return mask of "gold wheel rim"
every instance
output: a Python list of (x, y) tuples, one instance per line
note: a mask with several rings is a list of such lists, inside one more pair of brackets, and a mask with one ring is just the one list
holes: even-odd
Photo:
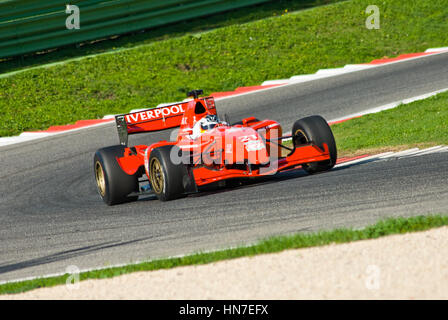
[[(299, 129), (293, 134), (296, 136), (298, 136), (300, 133), (302, 137), (300, 138), (304, 139), (303, 138), (305, 139), (305, 143), (309, 143), (309, 142), (308, 138), (303, 130)], [(311, 164), (309, 163), (304, 163), (303, 165), (302, 163), (302, 168), (305, 168), (309, 166)]]
[(303, 130), (299, 129), (297, 130), (296, 131), (294, 135), (296, 136), (300, 133), (302, 136), (306, 141), (307, 144), (309, 142), (308, 138)]
[(106, 192), (106, 188), (105, 177), (103, 169), (99, 161), (98, 160), (95, 164), (95, 174), (98, 190), (101, 196), (104, 197)]
[(158, 159), (154, 157), (151, 161), (150, 166), (150, 175), (151, 185), (155, 192), (158, 194), (162, 193), (164, 186), (164, 177), (162, 167)]

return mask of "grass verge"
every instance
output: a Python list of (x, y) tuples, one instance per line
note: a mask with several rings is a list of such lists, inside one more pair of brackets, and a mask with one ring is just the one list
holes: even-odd
[(448, 144), (448, 132), (447, 128), (448, 120), (448, 93), (441, 93), (435, 96), (408, 104), (399, 106), (393, 109), (387, 110), (374, 114), (370, 114), (341, 123), (332, 125), (332, 130), (335, 136), (338, 148), (342, 153), (353, 154), (365, 152), (370, 153), (375, 149), (379, 150), (387, 148), (391, 150), (395, 149), (418, 147), (428, 147), (441, 144)]
[[(182, 266), (205, 264), (228, 259), (232, 259), (245, 256), (251, 256), (259, 254), (274, 253), (289, 249), (305, 248), (326, 245), (334, 243), (343, 243), (360, 240), (373, 239), (384, 236), (395, 234), (401, 234), (409, 232), (423, 231), (432, 228), (444, 226), (448, 225), (448, 216), (438, 215), (429, 215), (406, 218), (392, 218), (380, 221), (374, 225), (368, 226), (360, 230), (348, 229), (348, 228), (317, 232), (313, 233), (303, 233), (287, 236), (272, 237), (251, 246), (224, 250), (207, 253), (199, 253), (183, 257), (157, 260), (123, 267), (118, 267), (81, 273), (79, 278), (80, 280), (109, 278), (133, 272), (166, 269)], [(69, 275), (67, 274), (62, 276), (18, 282), (0, 285), (0, 294), (7, 294), (25, 292), (33, 289), (58, 285), (65, 284)]]
[[(374, 154), (389, 151), (398, 151), (408, 149), (415, 147), (421, 148), (425, 148), (437, 145), (448, 145), (448, 132), (447, 128), (448, 120), (448, 91), (423, 100), (413, 102), (409, 104), (404, 104), (392, 109), (383, 111), (377, 113), (369, 114), (340, 123), (331, 126), (336, 142), (338, 150), (338, 156), (354, 156), (364, 154)], [(289, 141), (284, 144), (290, 146), (292, 142)]]
[(265, 80), (285, 78), (298, 74), (314, 73), (321, 68), (337, 67), (350, 63), (362, 63), (381, 57), (422, 51), (429, 47), (445, 46), (448, 41), (448, 9), (443, 1), (424, 0), (411, 2), (403, 0), (383, 0), (379, 5), (381, 16), (381, 29), (368, 30), (364, 24), (368, 16), (365, 11), (370, 0), (353, 0), (315, 8), (297, 13), (283, 15), (248, 23), (228, 26), (195, 36), (189, 35), (157, 42), (141, 47), (106, 55), (102, 55), (47, 68), (30, 70), (0, 80), (0, 136), (11, 136), (27, 130), (41, 130), (50, 126), (71, 123), (80, 119), (94, 119), (106, 115), (126, 112), (131, 109), (157, 105), (159, 103), (183, 99), (187, 90), (200, 87), (207, 93), (232, 90), (239, 86), (256, 85)]

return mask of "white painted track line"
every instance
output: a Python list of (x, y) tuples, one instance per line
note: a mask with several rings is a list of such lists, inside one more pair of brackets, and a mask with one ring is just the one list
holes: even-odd
[(69, 132), (74, 132), (82, 130), (99, 126), (107, 125), (111, 123), (109, 120), (108, 122), (104, 122), (91, 125), (83, 127), (70, 129), (69, 130), (53, 132), (24, 132), (17, 136), (7, 137), (0, 137), (0, 147), (29, 141), (62, 134)]
[(421, 150), (418, 148), (412, 148), (414, 149), (410, 149), (398, 152), (392, 153), (392, 154), (380, 157), (380, 159), (391, 158), (393, 157), (394, 158), (400, 157), (408, 155), (410, 155), (419, 151)]
[(331, 120), (331, 121), (328, 122), (334, 122), (341, 121), (352, 118), (360, 117), (367, 114), (377, 113), (383, 111), (395, 108), (403, 104), (407, 104), (434, 96), (440, 93), (447, 92), (448, 88), (444, 88), (436, 91), (430, 92), (425, 94), (394, 102), (377, 107), (369, 109), (366, 110), (361, 112), (348, 115), (347, 116)]
[(351, 165), (358, 163), (365, 162), (369, 162), (374, 160), (378, 160), (380, 157), (385, 156), (392, 154), (394, 153), (392, 152), (391, 152), (380, 153), (382, 154), (373, 155), (369, 156), (358, 159), (353, 160), (345, 162), (335, 165), (335, 168), (344, 166)]
[(425, 52), (443, 52), (448, 51), (448, 47), (442, 47), (440, 48), (431, 48), (426, 50)]
[(448, 152), (448, 146), (436, 146), (424, 149), (414, 148), (397, 152), (387, 152), (369, 156), (354, 160), (341, 163), (336, 165), (335, 168), (348, 166), (359, 163), (378, 161), (381, 161), (397, 159), (409, 157), (421, 156), (433, 153)]
[(437, 151), (440, 149), (444, 148), (444, 146), (436, 146), (434, 147), (433, 147), (421, 150), (413, 155), (418, 155), (418, 156), (427, 154), (436, 152)]
[(448, 146), (446, 146), (442, 148), (437, 150), (436, 153), (444, 152), (448, 152)]

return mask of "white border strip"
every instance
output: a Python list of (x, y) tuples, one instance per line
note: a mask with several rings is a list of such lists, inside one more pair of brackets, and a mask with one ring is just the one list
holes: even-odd
[(444, 88), (439, 90), (406, 99), (398, 101), (381, 106), (373, 108), (357, 113), (352, 114), (339, 118), (334, 119), (328, 122), (331, 122), (329, 123), (347, 120), (369, 114), (376, 113), (386, 110), (392, 109), (397, 107), (400, 105), (408, 104), (416, 101), (423, 100), (436, 95), (440, 93), (447, 92), (448, 88)]
[(431, 48), (426, 50), (425, 53), (432, 53), (441, 52), (448, 51), (448, 47), (442, 47), (438, 48)]
[[(109, 121), (90, 125), (77, 128), (70, 129), (62, 131), (52, 132), (48, 132), (44, 131), (40, 132), (24, 132), (17, 136), (7, 137), (0, 137), (0, 147), (7, 146), (20, 143), (39, 139), (71, 132), (74, 132), (86, 129), (107, 125), (113, 122), (112, 121)], [(103, 119), (108, 119), (107, 117)]]

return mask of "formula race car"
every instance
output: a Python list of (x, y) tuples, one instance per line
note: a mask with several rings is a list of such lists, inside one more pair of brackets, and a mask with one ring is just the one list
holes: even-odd
[[(293, 125), (291, 135), (282, 136), (282, 128), (278, 122), (271, 120), (259, 120), (254, 117), (249, 117), (231, 125), (217, 116), (214, 97), (199, 97), (203, 90), (192, 90), (187, 96), (194, 98), (189, 101), (116, 116), (116, 122), (120, 144), (100, 149), (94, 155), (94, 171), (99, 194), (106, 204), (110, 205), (137, 200), (139, 195), (155, 194), (159, 200), (164, 201), (175, 199), (198, 191), (199, 187), (217, 182), (231, 182), (239, 179), (258, 177), (275, 174), (281, 171), (302, 168), (311, 174), (331, 169), (336, 163), (337, 153), (335, 141), (330, 127), (321, 116), (310, 116), (296, 121)], [(179, 127), (177, 135), (169, 141), (162, 141), (148, 145), (128, 146), (128, 135), (162, 130)], [(286, 139), (292, 139), (292, 146), (286, 146), (281, 143)]]

